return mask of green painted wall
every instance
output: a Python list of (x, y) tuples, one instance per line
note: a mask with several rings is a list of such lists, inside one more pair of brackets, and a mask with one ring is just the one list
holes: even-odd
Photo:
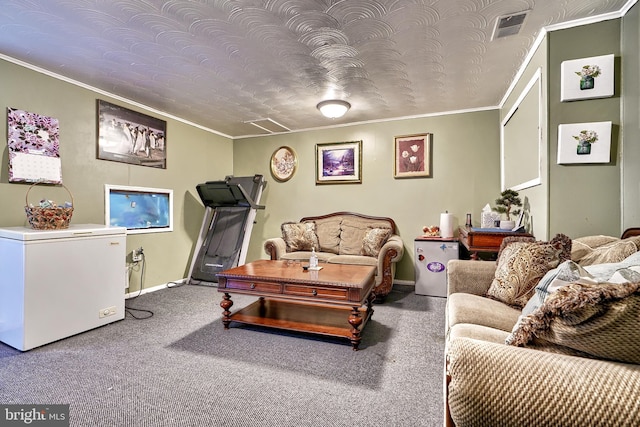
[(622, 40), (621, 44), (622, 54), (622, 90), (623, 116), (622, 123), (624, 123), (623, 142), (621, 147), (622, 161), (622, 176), (623, 194), (622, 215), (623, 229), (640, 226), (640, 81), (638, 77), (640, 73), (640, 7), (637, 3), (625, 16), (622, 20)]
[[(620, 69), (621, 19), (607, 21), (549, 33), (549, 139), (550, 143), (549, 234), (563, 233), (572, 237), (576, 237), (595, 234), (621, 235), (621, 193), (620, 164), (621, 152)], [(562, 61), (602, 55), (615, 54), (615, 92), (612, 98), (560, 102), (560, 78)], [(558, 165), (556, 161), (558, 140), (558, 125), (573, 123), (599, 122), (602, 121), (613, 121), (611, 156), (612, 161), (608, 164), (594, 164)]]
[[(481, 208), (487, 203), (492, 203), (499, 193), (499, 110), (484, 111), (357, 125), (289, 134), (242, 139), (234, 141), (234, 173), (238, 176), (263, 174), (269, 181), (262, 200), (267, 209), (258, 213), (247, 259), (253, 260), (267, 257), (262, 248), (265, 239), (281, 235), (280, 224), (286, 221), (296, 221), (303, 217), (341, 211), (352, 211), (370, 215), (392, 217), (396, 222), (405, 245), (405, 255), (398, 268), (397, 280), (414, 281), (413, 240), (422, 233), (423, 225), (439, 225), (440, 214), (446, 210), (455, 214), (460, 223), (464, 224), (466, 213), (472, 213), (474, 224), (479, 225)], [(315, 185), (315, 144), (362, 140), (362, 184)], [(394, 179), (394, 136), (427, 133), (433, 133), (433, 178)], [(279, 146), (290, 146), (298, 155), (298, 170), (289, 181), (281, 183), (274, 180), (270, 173), (270, 157)]]
[[(528, 231), (533, 233), (539, 240), (546, 240), (548, 231), (548, 191), (549, 187), (548, 170), (548, 157), (549, 145), (547, 132), (548, 126), (546, 110), (548, 102), (547, 89), (548, 76), (547, 63), (547, 55), (548, 47), (545, 39), (540, 45), (534, 54), (511, 93), (507, 98), (501, 110), (501, 124), (513, 108), (525, 89), (538, 70), (540, 70), (540, 80), (541, 94), (539, 104), (542, 108), (541, 118), (533, 116), (529, 119), (536, 125), (539, 124), (539, 155), (535, 158), (528, 158), (521, 161), (539, 163), (540, 184), (524, 189), (518, 190), (525, 212), (525, 223)], [(510, 142), (505, 140), (504, 145)]]
[[(233, 149), (231, 140), (173, 119), (164, 117), (78, 86), (0, 59), (0, 106), (16, 108), (60, 119), (60, 147), (63, 181), (73, 194), (75, 204), (72, 224), (104, 224), (104, 183), (174, 189), (174, 232), (130, 235), (126, 238), (128, 252), (140, 246), (144, 248), (147, 262), (144, 281), (145, 288), (187, 277), (192, 251), (197, 239), (204, 211), (194, 187), (201, 182), (223, 178), (232, 173)], [(158, 169), (96, 159), (96, 100), (99, 98), (167, 121), (167, 169)], [(0, 227), (27, 225), (24, 211), (25, 197), (29, 184), (8, 183), (8, 149), (6, 143), (6, 113), (5, 118), (0, 121), (0, 134), (5, 136), (5, 142), (1, 145), (2, 161), (0, 168), (0, 197), (2, 204), (0, 211)], [(63, 201), (69, 198), (63, 188), (44, 187), (40, 185), (30, 192), (29, 198), (37, 201), (44, 196), (52, 200)], [(130, 290), (134, 291), (140, 287), (139, 274), (133, 276)]]

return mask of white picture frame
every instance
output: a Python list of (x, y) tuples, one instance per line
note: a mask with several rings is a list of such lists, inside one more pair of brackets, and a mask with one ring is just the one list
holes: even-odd
[[(580, 123), (572, 124), (560, 124), (558, 130), (558, 153), (557, 164), (580, 164), (609, 163), (611, 160), (611, 139), (612, 121), (605, 122)], [(589, 136), (593, 138), (597, 138), (597, 142), (589, 143), (589, 152), (580, 146), (581, 140)]]
[[(604, 98), (614, 96), (614, 54), (606, 55), (563, 61), (561, 65), (561, 102), (578, 100)], [(589, 83), (582, 83), (583, 76), (588, 77), (589, 74), (595, 75)]]
[(173, 190), (170, 189), (104, 184), (105, 206), (105, 225), (127, 227), (127, 234), (134, 234), (168, 232), (173, 232)]

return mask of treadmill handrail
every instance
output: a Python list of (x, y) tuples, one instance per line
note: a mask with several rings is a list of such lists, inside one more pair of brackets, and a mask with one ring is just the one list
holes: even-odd
[(236, 185), (241, 192), (248, 203), (250, 204), (251, 208), (256, 209), (265, 209), (265, 205), (260, 205), (256, 204), (254, 200), (248, 195), (244, 189), (241, 184), (233, 184), (231, 185)]

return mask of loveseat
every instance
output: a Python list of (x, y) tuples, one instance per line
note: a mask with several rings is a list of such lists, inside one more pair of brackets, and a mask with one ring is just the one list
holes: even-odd
[[(570, 241), (569, 259), (560, 258), (535, 273), (537, 260), (547, 255), (539, 254), (518, 266), (522, 258), (509, 258), (509, 247), (524, 248), (535, 244), (505, 240), (497, 262), (462, 260), (453, 260), (448, 263), (448, 295), (446, 315), (445, 386), (445, 424), (460, 426), (640, 426), (640, 274), (639, 229), (629, 229), (620, 238), (591, 236)], [(532, 290), (506, 300), (508, 287), (500, 282), (506, 277), (524, 282), (532, 278), (537, 282)], [(556, 255), (568, 253), (559, 241), (544, 242)], [(523, 305), (525, 293), (529, 297)]]
[(391, 218), (370, 216), (351, 212), (336, 212), (320, 216), (305, 217), (296, 222), (286, 222), (281, 225), (282, 236), (267, 239), (264, 244), (265, 253), (273, 260), (291, 260), (308, 261), (312, 250), (316, 251), (319, 262), (376, 266), (376, 282), (374, 292), (376, 301), (382, 301), (392, 290), (396, 264), (403, 257), (404, 251), (403, 243), (397, 232), (395, 223)]

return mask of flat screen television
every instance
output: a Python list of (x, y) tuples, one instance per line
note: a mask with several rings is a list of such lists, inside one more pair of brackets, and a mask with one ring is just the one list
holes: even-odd
[(163, 232), (173, 231), (173, 190), (167, 189), (114, 185), (105, 184), (105, 225), (126, 227), (128, 234), (142, 233)]

